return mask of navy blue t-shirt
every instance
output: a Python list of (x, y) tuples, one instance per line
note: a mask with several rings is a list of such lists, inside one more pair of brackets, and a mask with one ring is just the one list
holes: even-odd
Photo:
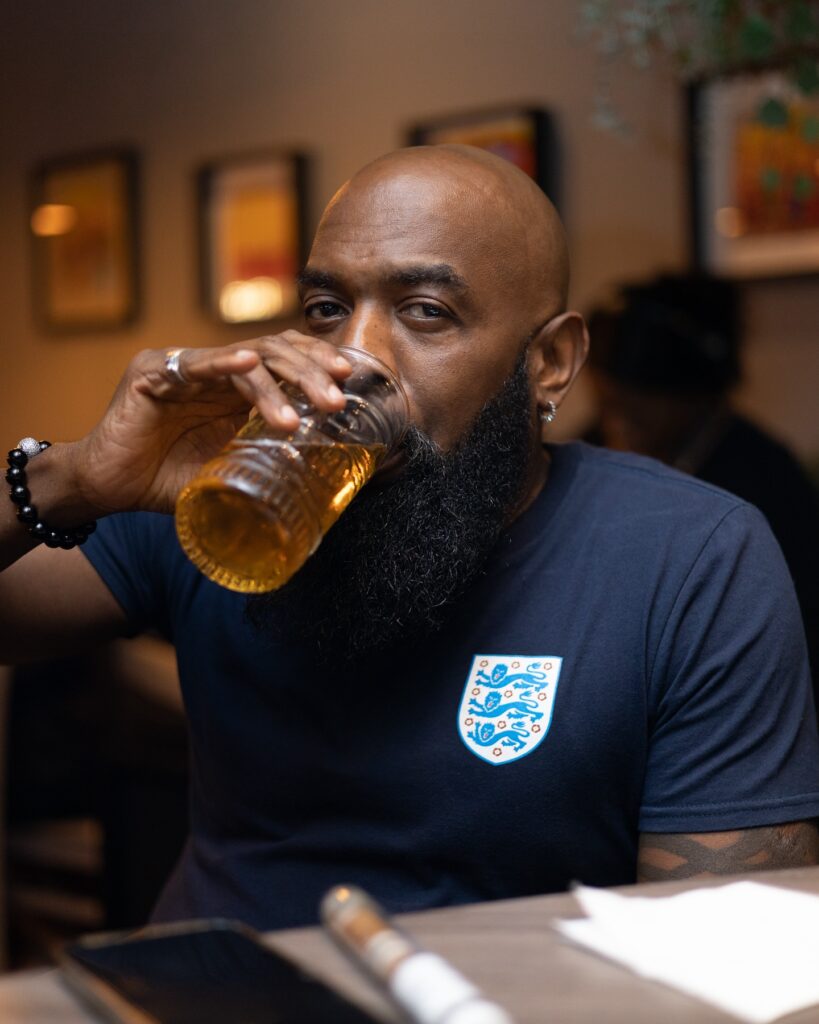
[(244, 621), (245, 598), (210, 583), (184, 558), (169, 515), (129, 514), (106, 518), (83, 549), (127, 614), (133, 632), (156, 627), (176, 645), (192, 745), (192, 820), (190, 841), (155, 910), (157, 920), (230, 915), (264, 929), (314, 923), (322, 892), (342, 881), (359, 883), (394, 911), (561, 890), (574, 880), (601, 886), (634, 881), (638, 832), (702, 832), (773, 824), (819, 816), (819, 752), (800, 616), (786, 567), (762, 515), (735, 497), (648, 460), (569, 443), (552, 447), (551, 477), (536, 501), (503, 537), (479, 578), (438, 636), (368, 656), (360, 663), (318, 667), (306, 642), (274, 646)]

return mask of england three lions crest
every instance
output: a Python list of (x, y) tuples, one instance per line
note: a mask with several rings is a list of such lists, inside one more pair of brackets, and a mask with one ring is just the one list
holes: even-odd
[(493, 765), (504, 764), (532, 753), (549, 731), (556, 692), (563, 658), (552, 656), (476, 655), (473, 660), (459, 709), (458, 724), (460, 736), (471, 752)]

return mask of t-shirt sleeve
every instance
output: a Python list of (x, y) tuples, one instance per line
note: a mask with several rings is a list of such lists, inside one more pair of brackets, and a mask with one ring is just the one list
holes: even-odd
[(653, 666), (649, 670), (650, 743), (639, 826), (645, 832), (705, 832), (774, 824), (819, 816), (819, 747), (802, 620), (783, 556), (762, 515), (754, 507), (739, 503), (726, 513), (706, 539), (680, 587), (661, 631)]
[(127, 615), (128, 633), (133, 635), (151, 628), (157, 629), (168, 638), (170, 634), (167, 593), (169, 571), (174, 563), (178, 552), (172, 517), (153, 513), (121, 513), (99, 520), (96, 530), (81, 549)]

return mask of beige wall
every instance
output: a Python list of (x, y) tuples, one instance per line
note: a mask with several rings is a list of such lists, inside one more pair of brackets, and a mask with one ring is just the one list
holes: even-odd
[[(130, 355), (143, 346), (211, 344), (247, 336), (246, 329), (218, 327), (197, 308), (193, 171), (206, 159), (271, 145), (303, 148), (314, 156), (311, 223), (336, 187), (365, 160), (401, 143), (403, 127), (420, 118), (506, 101), (542, 103), (554, 112), (561, 140), (566, 220), (574, 258), (574, 302), (587, 305), (610, 281), (683, 265), (685, 256), (684, 169), (680, 96), (663, 76), (626, 70), (616, 80), (617, 100), (635, 132), (631, 141), (601, 133), (590, 125), (595, 58), (574, 40), (578, 4), (565, 0), (314, 0), (285, 3), (264, 0), (40, 0), (13, 5), (0, 38), (0, 303), (4, 315), (0, 340), (0, 437), (11, 443), (24, 433), (68, 440), (94, 423)], [(41, 157), (119, 143), (133, 144), (142, 152), (143, 311), (134, 327), (103, 335), (47, 336), (35, 329), (31, 314), (25, 191), (27, 169)], [(755, 285), (746, 289), (750, 323), (749, 377), (740, 398), (806, 454), (819, 451), (815, 396), (819, 370), (819, 288), (814, 280)], [(562, 416), (564, 433), (583, 420), (583, 390)]]

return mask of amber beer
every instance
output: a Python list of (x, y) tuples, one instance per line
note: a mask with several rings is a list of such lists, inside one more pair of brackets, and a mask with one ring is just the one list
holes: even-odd
[[(289, 580), (318, 546), (319, 542), (374, 471), (386, 446), (344, 445), (330, 442), (323, 444), (283, 444), (232, 457), (228, 479), (218, 459), (183, 492), (177, 504), (176, 519), (178, 537), (189, 558), (211, 580), (234, 591), (253, 593), (275, 590)], [(302, 486), (281, 488), (276, 463), (286, 459), (288, 475), (302, 462)]]
[(274, 430), (256, 413), (221, 454), (206, 464), (195, 479), (180, 493), (176, 508), (176, 528), (181, 545), (190, 559), (208, 578), (229, 589), (249, 594), (274, 590), (286, 583), (300, 568), (364, 484), (369, 480), (384, 457), (400, 440), (408, 419), (408, 405), (403, 389), (387, 368), (373, 357), (358, 350), (341, 349), (354, 366), (353, 374), (342, 385), (348, 405), (338, 414), (320, 414), (298, 393), (288, 396), (301, 415), (298, 429), (288, 433)]

